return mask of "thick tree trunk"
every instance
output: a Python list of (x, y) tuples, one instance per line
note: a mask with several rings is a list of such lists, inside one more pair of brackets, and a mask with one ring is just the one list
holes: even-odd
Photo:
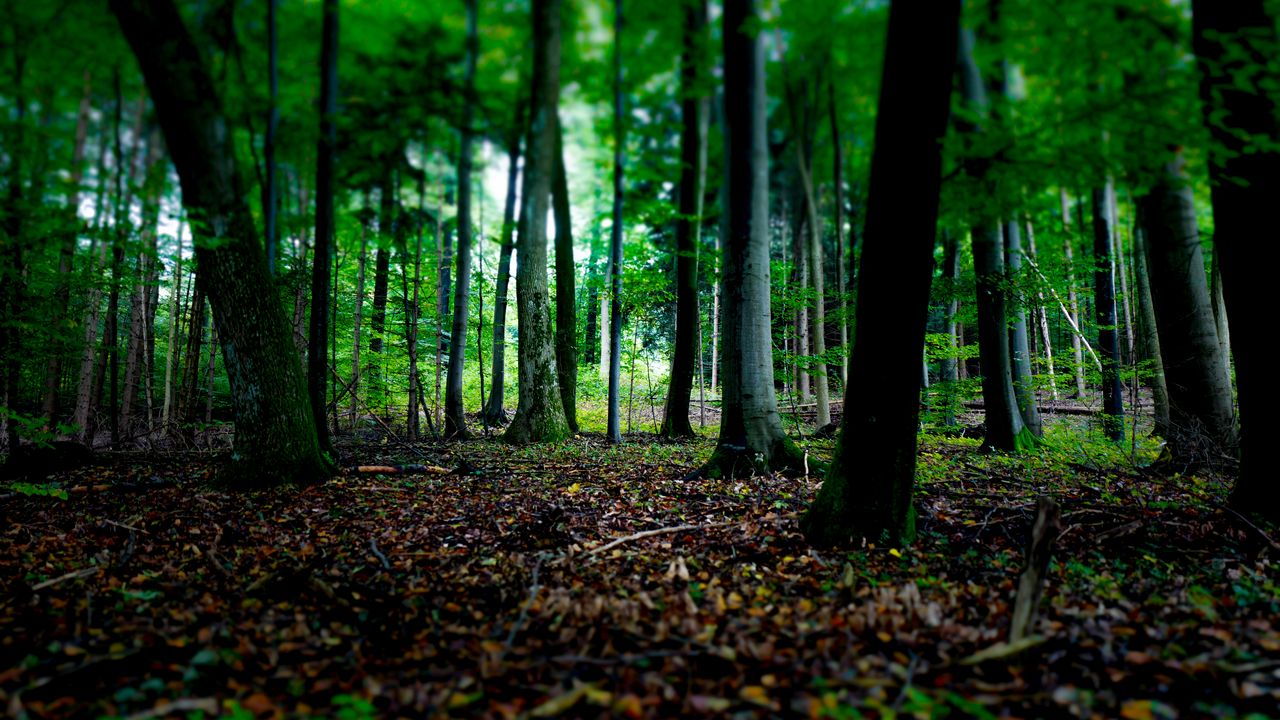
[(624, 171), (626, 132), (621, 46), (624, 23), (623, 0), (615, 0), (613, 62), (614, 67), (613, 90), (614, 115), (613, 120), (614, 141), (613, 164), (613, 202), (610, 244), (610, 311), (607, 437), (610, 443), (621, 443), (620, 411), (619, 405), (620, 395), (621, 341), (622, 331), (622, 275), (624, 220)]
[[(519, 129), (508, 141), (508, 175), (495, 294), (495, 302), (492, 334), (493, 342), (491, 391), (484, 411), (484, 418), (487, 425), (500, 425), (506, 422), (504, 406), (505, 378), (505, 350), (507, 330), (506, 323), (510, 277), (511, 256), (514, 245), (512, 238), (514, 232), (519, 174), (520, 146)], [(517, 117), (517, 128), (524, 124), (522, 118)]]
[(960, 1), (898, 0), (891, 4), (883, 79), (880, 92), (855, 329), (855, 342), (844, 403), (845, 410), (830, 469), (816, 499), (800, 525), (812, 542), (827, 545), (863, 538), (897, 544), (911, 541), (915, 534), (913, 496), (919, 413), (919, 359), (923, 353), (932, 273), (941, 172), (941, 143), (948, 122), (960, 11)]
[(1121, 361), (1119, 347), (1114, 280), (1115, 270), (1112, 251), (1114, 246), (1113, 235), (1115, 228), (1111, 227), (1107, 188), (1101, 187), (1092, 190), (1094, 248), (1094, 300), (1096, 321), (1098, 328), (1098, 351), (1102, 365), (1103, 420), (1105, 433), (1113, 441), (1124, 440), (1123, 388), (1119, 376)]
[[(1266, 444), (1280, 435), (1274, 405), (1276, 386), (1271, 380), (1270, 334), (1259, 330), (1270, 326), (1270, 304), (1259, 301), (1252, 278), (1258, 271), (1280, 266), (1280, 245), (1258, 234), (1261, 229), (1271, 227), (1274, 199), (1280, 196), (1280, 153), (1275, 148), (1280, 135), (1275, 113), (1273, 65), (1277, 36), (1274, 20), (1263, 0), (1239, 0), (1229, 3), (1193, 0), (1194, 46), (1201, 70), (1200, 88), (1205, 120), (1214, 142), (1210, 156), (1211, 192), (1215, 224), (1214, 253), (1220, 260), (1228, 316), (1236, 331), (1231, 336), (1240, 409), (1240, 478), (1231, 499), (1236, 506), (1280, 521), (1280, 504), (1275, 503), (1274, 467)], [(1257, 83), (1240, 84), (1239, 78), (1251, 78)]]
[(329, 385), (329, 369), (325, 351), (330, 332), (330, 283), (335, 253), (334, 176), (335, 168), (338, 79), (337, 64), (339, 29), (338, 0), (325, 0), (323, 8), (322, 40), (319, 70), (321, 77), (316, 177), (315, 248), (313, 256), (307, 362), (308, 389), (318, 441), (321, 448), (328, 451), (330, 446), (326, 409), (326, 396)]
[(721, 289), (724, 305), (724, 353), (722, 373), (722, 416), (717, 448), (698, 472), (707, 477), (735, 476), (773, 469), (796, 473), (806, 471), (804, 457), (784, 433), (777, 408), (773, 370), (768, 223), (768, 155), (766, 139), (764, 53), (758, 26), (758, 0), (727, 0), (723, 14), (724, 79), (726, 136), (727, 230), (722, 261)]
[(561, 0), (534, 0), (532, 9), (534, 46), (531, 111), (527, 156), (522, 187), (526, 195), (517, 245), (517, 310), (520, 332), (519, 355), (519, 401), (515, 417), (503, 436), (510, 443), (546, 442), (564, 439), (569, 433), (558, 388), (547, 283), (547, 218), (554, 161), (554, 136), (560, 87)]
[(273, 293), (262, 292), (271, 282), (236, 169), (230, 134), (213, 81), (174, 4), (166, 0), (112, 0), (111, 6), (141, 66), (183, 188), (184, 202), (192, 216), (199, 217), (196, 255), (204, 288), (210, 293), (229, 378), (236, 419), (236, 449), (223, 477), (235, 483), (260, 485), (280, 481), (313, 481), (329, 477), (332, 467), (322, 456), (306, 392), (305, 376), (289, 342), (288, 325)]
[(702, 90), (706, 39), (707, 9), (706, 0), (690, 0), (684, 3), (684, 42), (681, 69), (682, 118), (681, 141), (681, 171), (678, 214), (675, 236), (675, 282), (676, 286), (675, 337), (667, 395), (660, 435), (673, 438), (694, 436), (689, 414), (695, 356), (699, 355), (701, 320), (698, 301), (698, 258), (706, 165), (707, 99)]
[(1159, 437), (1169, 437), (1171, 421), (1168, 392), (1163, 367), (1157, 323), (1151, 289), (1145, 235), (1145, 222), (1139, 205), (1138, 222), (1135, 228), (1133, 246), (1136, 282), (1138, 293), (1139, 358), (1145, 363), (1150, 363), (1151, 368), (1149, 384), (1153, 392), (1154, 432)]
[(1167, 164), (1163, 176), (1142, 200), (1151, 286), (1170, 405), (1169, 447), (1175, 459), (1182, 462), (1216, 461), (1221, 453), (1234, 450), (1236, 442), (1231, 386), (1219, 348), (1190, 185), (1183, 171), (1180, 155)]
[(555, 347), (559, 388), (567, 424), (571, 433), (577, 433), (576, 400), (578, 365), (576, 291), (571, 210), (563, 146), (563, 129), (557, 117), (554, 135), (554, 163), (552, 187), (552, 201), (556, 232), (554, 251), (555, 255), (556, 288), (555, 309), (556, 316)]
[(473, 135), (472, 126), (475, 113), (475, 75), (478, 50), (477, 19), (477, 0), (466, 0), (466, 58), (465, 62), (463, 114), (457, 172), (457, 228), (458, 240), (456, 273), (457, 279), (451, 328), (451, 337), (447, 376), (444, 418), (444, 433), (446, 437), (468, 437), (463, 402), (463, 376), (469, 311), (472, 252), (471, 208)]

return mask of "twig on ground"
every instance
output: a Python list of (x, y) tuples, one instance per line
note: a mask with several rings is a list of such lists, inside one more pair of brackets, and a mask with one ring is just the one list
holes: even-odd
[(386, 570), (391, 570), (392, 567), (388, 559), (378, 548), (376, 542), (376, 538), (370, 538), (370, 548), (373, 554), (379, 559)]
[(92, 576), (97, 574), (101, 571), (101, 567), (90, 567), (67, 573), (61, 576), (44, 581), (33, 586), (32, 590), (37, 591), (54, 586), (68, 580)]

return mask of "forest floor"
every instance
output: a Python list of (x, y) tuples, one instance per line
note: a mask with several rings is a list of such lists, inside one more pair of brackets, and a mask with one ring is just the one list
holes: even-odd
[[(217, 458), (194, 454), (101, 455), (101, 464), (56, 476), (59, 485), (0, 489), (0, 713), (13, 717), (550, 716), (1067, 717), (1145, 718), (1274, 716), (1280, 706), (1280, 577), (1276, 533), (1223, 508), (1228, 481), (1214, 474), (1179, 475), (1134, 464), (1127, 453), (1064, 431), (1043, 452), (1017, 457), (978, 453), (976, 440), (923, 436), (918, 494), (920, 539), (913, 546), (814, 551), (798, 531), (798, 520), (821, 479), (683, 480), (711, 450), (710, 439), (676, 445), (638, 434), (616, 448), (589, 434), (550, 448), (517, 449), (490, 441), (406, 446), (367, 444), (343, 448), (367, 461), (463, 465), (466, 475), (348, 475), (314, 488), (232, 493), (208, 485)], [(1004, 640), (1028, 531), (1039, 495), (1055, 497), (1064, 523), (1041, 606), (1040, 642), (1021, 653), (971, 665), (964, 661)], [(830, 443), (809, 442), (816, 457), (830, 452)], [(64, 497), (31, 494), (55, 486)]]

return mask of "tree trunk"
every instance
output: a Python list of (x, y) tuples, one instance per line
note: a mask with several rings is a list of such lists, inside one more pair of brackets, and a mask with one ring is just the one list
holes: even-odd
[(357, 260), (357, 279), (355, 303), (353, 314), (353, 334), (351, 379), (349, 384), (350, 400), (350, 422), (353, 428), (359, 413), (359, 391), (361, 384), (361, 355), (363, 310), (365, 299), (368, 231), (368, 221), (367, 214), (362, 218), (361, 229), (360, 248)]
[(1163, 438), (1169, 438), (1171, 422), (1168, 392), (1164, 372), (1149, 274), (1148, 253), (1146, 246), (1146, 222), (1142, 215), (1142, 209), (1140, 204), (1137, 212), (1139, 220), (1135, 227), (1133, 248), (1137, 289), (1138, 293), (1139, 355), (1142, 361), (1151, 363), (1150, 384), (1153, 393), (1154, 415), (1154, 434)]
[[(1060, 188), (1060, 196), (1064, 239), (1063, 243), (1064, 259), (1068, 289), (1068, 305), (1072, 323), (1076, 328), (1080, 328), (1080, 311), (1073, 265), (1073, 256), (1074, 234), (1071, 229), (1070, 201), (1065, 188)], [(1071, 334), (1073, 361), (1073, 373), (1075, 380), (1075, 398), (1082, 400), (1086, 399), (1084, 354), (1081, 337), (1077, 331)]]
[(389, 277), (390, 253), (388, 246), (393, 240), (397, 202), (393, 173), (389, 170), (385, 174), (381, 190), (379, 228), (379, 240), (375, 257), (373, 306), (370, 324), (367, 395), (366, 405), (370, 412), (376, 413), (378, 407), (384, 403), (387, 393), (383, 368), (384, 364), (383, 355)]
[(812, 339), (812, 353), (818, 360), (813, 379), (816, 408), (815, 428), (821, 428), (831, 423), (827, 372), (825, 336), (824, 258), (822, 242), (822, 233), (808, 161), (803, 152), (798, 150), (797, 161), (807, 218), (807, 254), (809, 272), (815, 297), (813, 308)]
[(1230, 332), (1222, 284), (1220, 257), (1216, 252), (1211, 263), (1211, 299), (1221, 358), (1228, 378), (1231, 374)]
[[(983, 394), (986, 419), (984, 448), (1005, 451), (1019, 451), (1036, 446), (1036, 437), (1025, 425), (1016, 397), (1013, 380), (1013, 366), (1008, 335), (1008, 295), (1001, 227), (993, 218), (978, 218), (970, 224), (976, 283), (976, 301)], [(986, 89), (974, 57), (973, 31), (967, 29), (960, 31), (958, 48), (962, 91), (966, 103), (981, 118), (985, 118), (988, 108)], [(987, 161), (978, 161), (974, 173), (992, 193), (991, 180), (986, 177)], [(981, 127), (969, 122), (961, 122), (961, 132), (982, 133)]]
[(958, 354), (962, 339), (956, 318), (959, 310), (959, 296), (957, 290), (960, 274), (960, 258), (958, 238), (950, 232), (944, 231), (943, 238), (944, 249), (942, 271), (948, 298), (945, 313), (944, 329), (948, 337), (950, 355), (942, 360), (940, 373), (942, 382), (949, 384), (944, 386), (945, 402), (944, 425), (951, 427), (958, 425), (955, 410), (957, 403), (957, 398), (960, 364), (958, 360)]
[[(1042, 420), (1038, 408), (1032, 369), (1025, 309), (1020, 296), (1013, 311), (1013, 323), (1009, 326), (1007, 334), (1012, 356), (1012, 366), (1015, 395), (1024, 424), (1036, 437), (1043, 434)], [(1016, 218), (1003, 224), (1006, 264), (1010, 280), (1018, 285), (1022, 272), (1022, 246), (1021, 225)]]
[(1234, 449), (1236, 442), (1231, 387), (1218, 342), (1190, 185), (1183, 171), (1180, 155), (1167, 164), (1163, 175), (1143, 199), (1150, 281), (1170, 404), (1170, 451), (1179, 462), (1215, 462), (1221, 453)]
[(791, 203), (795, 219), (792, 229), (792, 245), (794, 252), (792, 286), (802, 299), (797, 303), (794, 320), (795, 336), (795, 395), (800, 402), (808, 402), (811, 396), (811, 377), (806, 367), (810, 354), (809, 307), (803, 299), (807, 297), (810, 285), (809, 278), (809, 244), (806, 240), (807, 216), (803, 200), (795, 202), (794, 197)]
[(515, 417), (503, 436), (510, 443), (551, 442), (570, 435), (558, 389), (547, 283), (547, 218), (554, 161), (554, 137), (560, 88), (561, 0), (534, 0), (532, 9), (534, 48), (531, 112), (527, 155), (522, 186), (526, 194), (517, 247), (517, 310), (520, 332), (519, 355), (519, 401)]
[[(1035, 308), (1034, 317), (1040, 336), (1046, 368), (1049, 379), (1051, 397), (1054, 402), (1059, 401), (1059, 394), (1056, 382), (1056, 373), (1053, 356), (1052, 341), (1047, 309), (1043, 290), (1037, 289), (1036, 294), (1037, 303)], [(1025, 219), (1026, 235), (1028, 243), (1027, 256), (1034, 265), (1036, 261), (1037, 253), (1033, 228), (1030, 218)]]
[(274, 277), (276, 273), (278, 246), (278, 219), (277, 166), (275, 157), (276, 141), (279, 119), (278, 92), (278, 58), (277, 5), (279, 0), (267, 0), (268, 88), (269, 94), (267, 120), (264, 141), (265, 178), (262, 190), (262, 204), (264, 220), (264, 243), (269, 274)]
[(1098, 328), (1098, 351), (1102, 365), (1103, 422), (1106, 434), (1112, 441), (1121, 441), (1124, 437), (1123, 391), (1119, 375), (1121, 360), (1119, 349), (1114, 281), (1113, 238), (1114, 229), (1111, 225), (1107, 189), (1100, 187), (1092, 190), (1094, 249), (1094, 295), (1095, 315)]
[(706, 165), (707, 99), (702, 90), (705, 61), (707, 10), (706, 0), (690, 0), (684, 3), (684, 41), (681, 65), (682, 124), (681, 135), (681, 171), (678, 214), (675, 232), (675, 279), (676, 283), (675, 336), (667, 395), (660, 435), (672, 438), (695, 436), (689, 416), (695, 358), (699, 353), (701, 321), (698, 299), (698, 257)]
[(727, 0), (723, 14), (724, 79), (726, 138), (727, 227), (722, 264), (721, 289), (724, 305), (724, 353), (722, 373), (722, 418), (716, 450), (697, 473), (709, 477), (735, 476), (773, 469), (799, 473), (806, 470), (803, 456), (783, 432), (774, 389), (772, 341), (768, 223), (768, 155), (766, 139), (764, 56), (762, 39), (758, 31), (758, 0)]
[(578, 366), (576, 289), (571, 210), (563, 147), (563, 129), (557, 117), (554, 135), (554, 163), (552, 187), (553, 214), (556, 228), (555, 253), (556, 287), (555, 311), (556, 315), (555, 346), (560, 395), (570, 433), (577, 433), (576, 398)]
[(831, 464), (818, 496), (800, 524), (810, 541), (824, 546), (863, 537), (875, 542), (906, 543), (915, 537), (913, 495), (919, 413), (919, 359), (924, 349), (941, 178), (941, 138), (946, 134), (961, 9), (959, 0), (897, 0), (891, 4), (884, 70), (877, 116), (871, 181), (859, 283), (855, 343), (845, 395), (845, 409)]
[(500, 425), (506, 422), (504, 406), (506, 319), (512, 250), (514, 246), (512, 238), (515, 227), (515, 215), (519, 174), (520, 146), (520, 128), (523, 124), (522, 111), (518, 111), (517, 128), (508, 142), (508, 175), (495, 294), (495, 302), (492, 335), (493, 341), (491, 390), (484, 412), (484, 418), (487, 425)]
[(322, 42), (319, 69), (321, 77), (316, 177), (315, 248), (313, 256), (307, 363), (308, 390), (320, 448), (329, 451), (330, 445), (326, 409), (326, 396), (329, 385), (329, 369), (325, 351), (330, 332), (330, 285), (335, 253), (334, 178), (335, 167), (338, 79), (337, 64), (339, 29), (338, 0), (325, 0), (323, 7)]
[(179, 218), (176, 241), (177, 248), (173, 259), (173, 282), (170, 293), (165, 364), (165, 374), (164, 397), (162, 413), (162, 432), (168, 435), (174, 407), (173, 381), (175, 368), (174, 363), (180, 359), (175, 347), (179, 337), (177, 333), (180, 307), (179, 300), (182, 295), (182, 255), (184, 222)]
[(830, 126), (833, 148), (834, 226), (834, 238), (836, 250), (836, 274), (838, 302), (838, 310), (840, 317), (840, 342), (842, 357), (841, 364), (841, 388), (847, 383), (847, 375), (849, 351), (848, 344), (849, 333), (846, 297), (845, 252), (843, 225), (844, 196), (843, 167), (844, 161), (842, 139), (839, 128), (834, 73), (828, 75), (828, 91)]
[(610, 241), (610, 313), (607, 437), (610, 443), (621, 443), (620, 414), (620, 378), (622, 322), (622, 279), (624, 204), (624, 169), (626, 134), (621, 44), (624, 21), (622, 0), (614, 0), (615, 13), (613, 59), (614, 70), (613, 87), (614, 102), (613, 205)]
[[(1257, 272), (1280, 265), (1280, 245), (1258, 235), (1260, 229), (1271, 228), (1274, 199), (1280, 196), (1280, 153), (1275, 148), (1280, 135), (1275, 114), (1273, 65), (1277, 37), (1274, 21), (1263, 0), (1239, 0), (1229, 3), (1193, 0), (1194, 46), (1201, 70), (1200, 88), (1205, 120), (1214, 141), (1210, 155), (1211, 194), (1215, 223), (1214, 250), (1220, 261), (1228, 317), (1237, 330), (1231, 337), (1240, 407), (1240, 477), (1231, 498), (1233, 505), (1280, 521), (1280, 504), (1274, 503), (1274, 472), (1267, 444), (1280, 435), (1273, 403), (1277, 390), (1271, 379), (1269, 334), (1260, 330), (1270, 326), (1268, 303), (1260, 302), (1252, 278)], [(1258, 79), (1256, 87), (1238, 82), (1242, 78)]]
[(262, 292), (271, 282), (237, 172), (231, 140), (220, 101), (199, 52), (173, 3), (167, 0), (112, 0), (111, 6), (140, 64), (183, 187), (184, 204), (192, 215), (199, 218), (196, 256), (203, 284), (210, 294), (229, 378), (236, 419), (236, 450), (223, 476), (232, 483), (260, 485), (281, 481), (312, 481), (327, 478), (333, 468), (322, 456), (306, 392), (305, 376), (289, 342), (288, 325), (273, 293)]
[(476, 64), (478, 51), (477, 20), (477, 0), (466, 0), (466, 59), (465, 64), (463, 114), (457, 172), (457, 228), (458, 240), (456, 273), (457, 279), (451, 329), (451, 337), (446, 386), (444, 421), (444, 433), (446, 437), (468, 437), (463, 402), (463, 378), (470, 296), (472, 231), (471, 224), (472, 154)]

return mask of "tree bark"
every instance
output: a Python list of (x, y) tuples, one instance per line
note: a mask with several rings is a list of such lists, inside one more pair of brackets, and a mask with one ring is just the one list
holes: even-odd
[(1168, 392), (1163, 367), (1158, 330), (1152, 295), (1147, 257), (1145, 221), (1140, 204), (1133, 245), (1136, 281), (1138, 293), (1139, 356), (1142, 361), (1151, 363), (1150, 384), (1153, 393), (1154, 435), (1165, 438), (1169, 437), (1171, 422)]
[[(983, 394), (986, 417), (984, 448), (1005, 451), (1018, 451), (1035, 447), (1036, 436), (1026, 427), (1015, 393), (1012, 355), (1008, 338), (1008, 276), (1005, 270), (1005, 254), (1000, 223), (996, 219), (976, 217), (971, 223), (971, 235), (976, 281), (976, 299)], [(958, 50), (962, 93), (967, 104), (981, 118), (985, 118), (988, 108), (986, 89), (974, 57), (974, 40), (972, 30), (960, 30)], [(991, 181), (986, 176), (988, 161), (981, 159), (974, 163), (976, 170), (970, 171), (992, 193)], [(966, 122), (961, 124), (961, 132), (982, 133), (982, 127)]]
[(552, 187), (553, 214), (556, 228), (555, 253), (556, 289), (555, 310), (556, 316), (555, 347), (559, 388), (568, 428), (571, 433), (577, 433), (576, 400), (578, 365), (576, 289), (571, 210), (563, 146), (563, 128), (557, 117), (554, 135), (554, 163)]
[(182, 182), (184, 203), (197, 222), (197, 258), (203, 283), (211, 297), (229, 378), (236, 419), (236, 450), (222, 477), (235, 484), (260, 485), (281, 481), (313, 481), (328, 478), (333, 468), (322, 456), (306, 392), (305, 376), (289, 342), (288, 325), (273, 293), (262, 292), (271, 282), (237, 172), (229, 129), (212, 79), (174, 4), (168, 0), (111, 0), (111, 6), (142, 68), (172, 159)]
[[(1037, 304), (1035, 308), (1034, 319), (1040, 334), (1040, 339), (1049, 382), (1051, 398), (1056, 403), (1059, 399), (1059, 395), (1056, 378), (1056, 372), (1053, 355), (1052, 340), (1047, 308), (1043, 291), (1037, 288), (1036, 295)], [(1033, 226), (1029, 217), (1025, 219), (1026, 235), (1028, 245), (1026, 256), (1034, 266), (1037, 256)]]
[(504, 435), (506, 441), (512, 443), (551, 442), (570, 435), (558, 389), (547, 283), (547, 219), (554, 160), (554, 136), (560, 86), (561, 0), (534, 0), (532, 10), (534, 46), (531, 111), (527, 156), (522, 187), (526, 193), (517, 248), (517, 310), (520, 332), (519, 355), (519, 401), (516, 414)]
[(820, 428), (830, 424), (830, 405), (827, 372), (825, 334), (824, 260), (822, 241), (822, 231), (814, 195), (813, 183), (808, 166), (808, 161), (803, 152), (797, 151), (797, 161), (807, 220), (807, 254), (808, 268), (814, 294), (812, 333), (812, 354), (820, 360), (814, 365), (813, 382), (816, 407), (815, 427)]
[(487, 425), (500, 425), (506, 422), (504, 406), (506, 323), (511, 257), (514, 246), (512, 237), (515, 229), (515, 216), (519, 178), (520, 138), (523, 110), (517, 110), (516, 129), (508, 141), (508, 175), (495, 294), (495, 302), (492, 333), (493, 345), (490, 394), (484, 412), (484, 418)]
[(675, 336), (667, 394), (660, 434), (671, 438), (695, 436), (689, 414), (695, 358), (699, 354), (701, 319), (698, 300), (698, 257), (702, 219), (706, 161), (707, 108), (708, 101), (703, 91), (707, 16), (707, 0), (687, 0), (684, 4), (684, 40), (681, 67), (682, 124), (681, 133), (681, 171), (678, 213), (675, 232), (675, 279), (676, 283)]
[(613, 183), (613, 204), (610, 243), (610, 311), (607, 437), (610, 443), (621, 443), (620, 414), (620, 384), (622, 317), (622, 279), (624, 208), (624, 171), (626, 132), (623, 80), (622, 47), (622, 32), (624, 25), (623, 0), (615, 0), (613, 61), (614, 69), (613, 86), (614, 122)]
[(1218, 343), (1190, 184), (1183, 171), (1180, 155), (1166, 165), (1163, 174), (1142, 201), (1151, 286), (1170, 405), (1170, 451), (1179, 462), (1215, 461), (1221, 452), (1234, 450), (1236, 442), (1231, 386)]
[(330, 444), (326, 412), (326, 396), (329, 385), (329, 369), (325, 351), (330, 332), (330, 284), (335, 252), (334, 184), (338, 82), (337, 61), (339, 34), (338, 0), (325, 0), (323, 7), (322, 37), (319, 70), (321, 76), (319, 119), (319, 136), (317, 144), (315, 235), (315, 250), (313, 256), (307, 369), (308, 389), (318, 441), (323, 450), (330, 451)]
[(1098, 351), (1102, 365), (1103, 422), (1106, 435), (1113, 441), (1121, 441), (1124, 437), (1123, 389), (1119, 377), (1121, 358), (1119, 348), (1114, 280), (1115, 270), (1112, 252), (1114, 245), (1107, 190), (1104, 186), (1092, 190), (1094, 248), (1094, 301), (1096, 322), (1098, 327)]
[(477, 18), (477, 0), (466, 0), (466, 57), (465, 61), (463, 115), (457, 171), (457, 229), (458, 241), (456, 265), (457, 280), (454, 301), (446, 389), (444, 420), (445, 437), (468, 438), (463, 401), (463, 377), (470, 298), (472, 227), (471, 219), (473, 122), (475, 113), (475, 76), (478, 51)]
[[(1033, 376), (1025, 307), (1019, 298), (1013, 311), (1013, 321), (1008, 330), (1008, 339), (1012, 356), (1012, 363), (1015, 397), (1024, 423), (1031, 432), (1038, 436), (1043, 434), (1042, 420), (1038, 408)], [(1022, 271), (1023, 248), (1020, 222), (1016, 219), (1004, 223), (1004, 249), (1009, 278), (1016, 284), (1020, 278)]]
[(264, 142), (265, 177), (262, 190), (262, 203), (264, 222), (264, 242), (269, 273), (273, 278), (276, 273), (278, 246), (277, 222), (278, 218), (277, 165), (275, 157), (276, 141), (279, 119), (278, 94), (278, 61), (277, 0), (267, 0), (268, 88), (269, 94), (267, 119)]
[[(1080, 327), (1080, 310), (1073, 264), (1073, 256), (1074, 234), (1071, 228), (1070, 200), (1065, 188), (1060, 188), (1060, 196), (1064, 239), (1063, 243), (1064, 259), (1068, 289), (1068, 305), (1072, 323), (1076, 328)], [(1084, 354), (1081, 337), (1077, 331), (1071, 334), (1073, 361), (1073, 373), (1075, 381), (1075, 398), (1082, 400), (1086, 398)]]
[(835, 269), (840, 320), (841, 372), (841, 388), (847, 383), (847, 377), (849, 350), (848, 346), (849, 332), (846, 304), (846, 273), (845, 246), (843, 228), (844, 193), (843, 172), (844, 159), (842, 140), (839, 128), (834, 73), (828, 74), (828, 91), (830, 126), (833, 148), (834, 226), (834, 238), (836, 250)]
[(379, 406), (384, 404), (386, 395), (386, 379), (383, 372), (384, 363), (383, 354), (389, 279), (390, 253), (388, 246), (394, 242), (395, 218), (398, 207), (393, 171), (387, 169), (382, 183), (380, 203), (379, 230), (379, 239), (375, 257), (373, 305), (370, 323), (369, 358), (367, 363), (369, 380), (366, 401), (366, 405), (370, 411), (376, 413)]
[(758, 0), (727, 0), (722, 17), (726, 138), (727, 227), (722, 262), (721, 290), (724, 307), (721, 427), (715, 451), (697, 473), (707, 477), (728, 477), (773, 470), (805, 472), (804, 457), (784, 433), (777, 408), (773, 370), (768, 223), (768, 155), (766, 139), (764, 53), (758, 26)]
[(915, 534), (913, 495), (919, 413), (919, 360), (924, 349), (941, 178), (941, 144), (948, 122), (961, 5), (958, 0), (897, 0), (891, 4), (884, 67), (877, 118), (871, 180), (859, 282), (855, 342), (845, 394), (844, 413), (831, 464), (818, 496), (800, 524), (812, 543), (829, 545), (861, 538), (894, 543), (910, 542)]

